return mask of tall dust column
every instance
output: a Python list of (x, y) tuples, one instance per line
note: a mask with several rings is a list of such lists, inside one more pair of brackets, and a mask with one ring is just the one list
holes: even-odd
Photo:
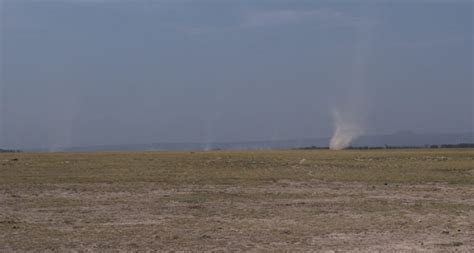
[(354, 55), (351, 72), (349, 73), (350, 79), (347, 88), (347, 93), (345, 98), (339, 97), (332, 109), (332, 114), (335, 127), (334, 133), (330, 141), (330, 149), (335, 150), (343, 149), (349, 147), (352, 141), (361, 135), (365, 133), (368, 105), (366, 93), (367, 91), (367, 80), (368, 62), (372, 41), (373, 33), (375, 22), (370, 20), (359, 20), (354, 27), (355, 33)]
[(4, 43), (5, 35), (3, 31), (4, 20), (3, 19), (4, 15), (3, 14), (4, 9), (2, 1), (0, 1), (0, 149), (4, 145), (6, 145), (6, 114), (6, 96), (5, 92), (6, 92), (4, 73), (4, 61), (3, 63), (4, 55)]

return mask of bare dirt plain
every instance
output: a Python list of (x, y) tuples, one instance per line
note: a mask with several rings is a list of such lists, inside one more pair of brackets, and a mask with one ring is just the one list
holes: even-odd
[(0, 251), (82, 251), (103, 252), (120, 250), (127, 251), (298, 251), (419, 252), (474, 252), (474, 150), (441, 150), (321, 151), (182, 152), (102, 153), (0, 154)]

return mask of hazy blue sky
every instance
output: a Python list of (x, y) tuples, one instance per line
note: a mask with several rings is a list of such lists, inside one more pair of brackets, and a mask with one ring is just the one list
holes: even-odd
[(0, 0), (1, 30), (0, 147), (57, 147), (124, 143), (268, 140), (331, 136), (334, 130), (332, 112), (337, 108), (363, 120), (364, 133), (390, 133), (402, 130), (430, 133), (468, 132), (473, 130), (473, 57), (473, 1), (431, 1), (423, 0), (384, 1), (297, 1), (192, 0), (186, 1), (40, 0), (36, 1)]

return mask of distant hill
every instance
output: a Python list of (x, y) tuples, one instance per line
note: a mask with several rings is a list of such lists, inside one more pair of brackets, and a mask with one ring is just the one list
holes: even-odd
[[(74, 147), (62, 149), (61, 151), (83, 151), (87, 152), (92, 151), (171, 151), (194, 150), (234, 150), (257, 149), (287, 149), (307, 147), (327, 147), (331, 138), (305, 138), (307, 139), (291, 140), (269, 141), (224, 142), (208, 143), (164, 143), (111, 145), (80, 147)], [(444, 134), (419, 134), (406, 131), (385, 135), (368, 135), (357, 138), (351, 145), (353, 147), (373, 147), (396, 146), (407, 146), (418, 147), (447, 144), (474, 143), (474, 135), (470, 133)]]

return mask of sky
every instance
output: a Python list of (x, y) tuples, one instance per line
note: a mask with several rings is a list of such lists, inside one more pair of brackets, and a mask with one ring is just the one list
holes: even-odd
[(90, 0), (0, 0), (0, 147), (57, 149), (76, 146), (170, 142), (210, 142), (295, 139), (332, 136), (338, 122), (356, 124), (362, 134), (386, 134), (401, 131), (412, 131), (420, 133), (472, 133), (474, 123), (473, 52), (473, 2), (452, 0), (356, 1), (253, 0), (138, 0), (134, 1)]

